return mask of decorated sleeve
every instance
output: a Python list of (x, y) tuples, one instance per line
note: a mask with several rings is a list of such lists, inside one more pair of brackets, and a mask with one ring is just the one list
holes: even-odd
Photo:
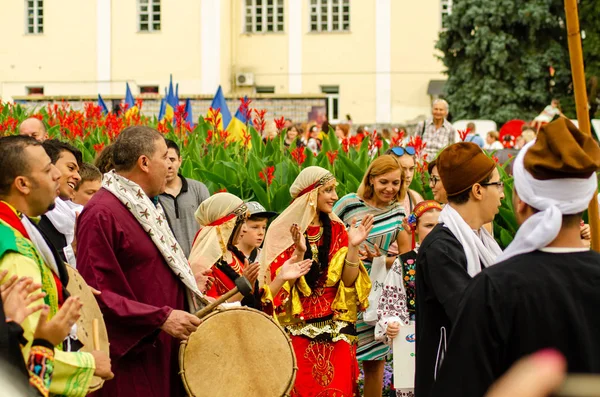
[(49, 394), (50, 385), (54, 368), (54, 348), (48, 341), (41, 339), (37, 339), (33, 341), (28, 360), (27, 366), (29, 374), (29, 381), (32, 388), (41, 396), (47, 397)]

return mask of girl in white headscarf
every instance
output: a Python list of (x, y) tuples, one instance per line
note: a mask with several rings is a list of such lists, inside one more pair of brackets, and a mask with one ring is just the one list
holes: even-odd
[[(319, 167), (308, 167), (301, 172), (290, 189), (293, 202), (273, 223), (267, 232), (264, 249), (261, 254), (261, 274), (258, 280), (264, 283), (263, 300), (265, 311), (273, 314), (290, 335), (298, 363), (298, 371), (292, 396), (311, 396), (334, 392), (341, 397), (349, 397), (357, 395), (358, 364), (356, 358), (356, 336), (354, 324), (357, 318), (357, 312), (366, 309), (371, 284), (366, 271), (359, 258), (358, 247), (367, 237), (372, 227), (373, 217), (368, 215), (359, 223), (354, 218), (347, 233), (344, 225), (332, 211), (333, 205), (338, 198), (335, 190), (336, 182), (331, 172)], [(302, 258), (309, 258), (309, 268), (305, 275), (295, 278), (290, 273), (301, 273), (289, 264)]]
[[(209, 275), (215, 280), (206, 294), (211, 297), (217, 298), (235, 287), (235, 279), (243, 275), (253, 284), (258, 274), (258, 265), (250, 267), (244, 257), (235, 246), (235, 242), (244, 233), (244, 225), (248, 212), (246, 205), (241, 199), (229, 193), (218, 193), (201, 203), (195, 214), (196, 219), (201, 227), (194, 241), (189, 260), (195, 275), (210, 270)], [(230, 300), (242, 300), (239, 294)]]

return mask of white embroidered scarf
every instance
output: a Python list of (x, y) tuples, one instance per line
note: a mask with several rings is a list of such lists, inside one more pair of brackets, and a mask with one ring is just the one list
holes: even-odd
[(439, 216), (439, 222), (444, 224), (461, 243), (467, 259), (467, 272), (472, 278), (482, 270), (482, 265), (486, 267), (492, 266), (495, 262), (495, 258), (503, 252), (498, 244), (488, 231), (483, 226), (478, 230), (479, 236), (470, 227), (456, 210), (455, 210), (450, 203), (445, 205)]
[(121, 176), (113, 170), (103, 175), (102, 185), (123, 203), (148, 234), (173, 272), (178, 276), (187, 288), (194, 295), (188, 296), (191, 310), (196, 308), (194, 297), (204, 298), (198, 287), (193, 273), (184, 253), (169, 227), (163, 210), (160, 204), (154, 204), (138, 184)]

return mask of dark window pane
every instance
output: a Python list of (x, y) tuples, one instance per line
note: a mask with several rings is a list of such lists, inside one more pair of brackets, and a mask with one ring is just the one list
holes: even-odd
[(43, 26), (39, 26), (38, 29), (38, 33), (43, 33), (44, 29), (43, 31)]
[(148, 31), (148, 24), (146, 23), (140, 23), (140, 31)]
[(315, 24), (311, 24), (311, 31), (318, 31), (317, 25)]
[(140, 21), (143, 22), (147, 22), (148, 20), (148, 15), (146, 14), (141, 14), (140, 17)]
[(283, 24), (278, 24), (277, 27), (277, 31), (278, 31), (282, 32), (284, 29)]
[(161, 27), (160, 23), (154, 23), (153, 26), (153, 30), (158, 31), (160, 31)]
[(153, 11), (156, 12), (160, 12), (160, 4), (155, 4), (153, 7)]
[(246, 0), (246, 5), (247, 7), (251, 7), (252, 5), (252, 0)]
[(338, 118), (338, 103), (339, 99), (337, 98), (333, 98), (332, 103), (333, 101), (332, 118), (332, 119), (337, 120)]
[(346, 23), (342, 26), (344, 26), (343, 29), (344, 30), (349, 30), (349, 25), (350, 24)]
[(267, 25), (267, 31), (272, 32), (273, 30), (273, 25)]

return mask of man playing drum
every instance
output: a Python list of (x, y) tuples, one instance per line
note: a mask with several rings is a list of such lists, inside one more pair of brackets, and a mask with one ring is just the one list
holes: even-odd
[(88, 203), (78, 219), (77, 238), (79, 249), (78, 268), (89, 285), (102, 291), (98, 299), (107, 327), (111, 355), (115, 368), (115, 379), (97, 392), (98, 396), (184, 396), (183, 386), (178, 374), (178, 349), (180, 340), (187, 339), (200, 323), (199, 319), (186, 311), (195, 309), (195, 298), (203, 295), (181, 248), (170, 230), (163, 211), (155, 198), (165, 189), (167, 169), (167, 146), (162, 135), (152, 128), (139, 126), (124, 129), (113, 144), (114, 170), (104, 175), (102, 187)]

